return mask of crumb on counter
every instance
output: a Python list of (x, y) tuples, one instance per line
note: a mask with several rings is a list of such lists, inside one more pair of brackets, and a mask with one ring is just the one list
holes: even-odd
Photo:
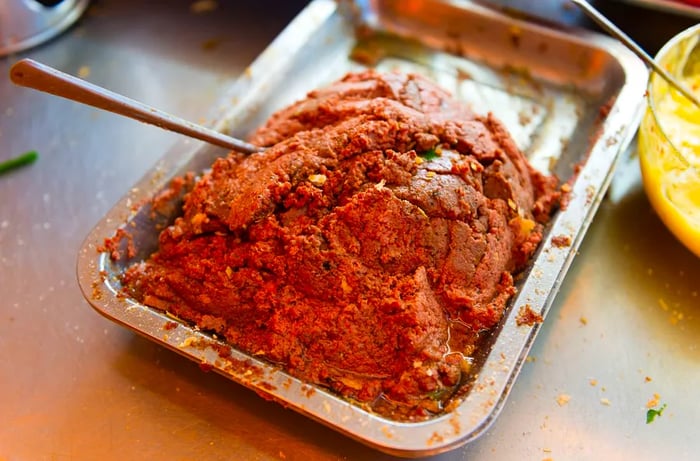
[(658, 393), (654, 393), (652, 398), (648, 400), (646, 404), (646, 408), (651, 408), (659, 406), (660, 396)]
[(571, 395), (563, 393), (557, 396), (556, 401), (559, 406), (564, 406), (569, 403), (571, 399)]

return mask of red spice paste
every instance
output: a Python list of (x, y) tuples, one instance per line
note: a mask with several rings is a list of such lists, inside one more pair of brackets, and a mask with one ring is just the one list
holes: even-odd
[(250, 141), (270, 148), (247, 157), (237, 153), (218, 159), (185, 198), (182, 216), (160, 234), (160, 249), (147, 260), (130, 268), (123, 278), (127, 290), (147, 305), (166, 310), (222, 335), (234, 346), (284, 367), (292, 375), (329, 388), (346, 397), (385, 409), (389, 405), (401, 418), (420, 419), (441, 410), (441, 402), (457, 388), (478, 335), (496, 325), (514, 291), (513, 274), (523, 268), (542, 238), (542, 227), (557, 199), (556, 180), (533, 171), (501, 123), (490, 115), (479, 116), (422, 76), (368, 71), (347, 76), (272, 116)]

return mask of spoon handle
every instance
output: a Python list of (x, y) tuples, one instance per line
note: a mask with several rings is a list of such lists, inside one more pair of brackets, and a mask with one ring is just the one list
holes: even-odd
[(673, 87), (694, 104), (700, 108), (700, 100), (681, 83), (671, 75), (663, 68), (648, 54), (627, 35), (601, 13), (585, 0), (572, 0), (570, 1), (582, 9), (585, 13), (608, 33), (620, 41), (650, 67), (669, 84)]
[(23, 59), (14, 64), (10, 70), (10, 78), (15, 84), (48, 93), (87, 105), (128, 117), (222, 147), (246, 153), (251, 153), (263, 150), (259, 147), (210, 129), (179, 118), (157, 109), (113, 92), (30, 59)]

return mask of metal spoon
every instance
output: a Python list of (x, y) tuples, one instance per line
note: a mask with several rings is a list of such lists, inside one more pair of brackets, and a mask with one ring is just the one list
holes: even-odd
[(585, 0), (569, 0), (578, 6), (592, 19), (613, 36), (619, 40), (657, 73), (661, 77), (698, 107), (700, 107), (700, 100), (694, 95), (681, 83), (655, 62), (653, 58), (649, 55), (628, 36)]
[(219, 146), (245, 153), (259, 152), (265, 149), (223, 134), (219, 132), (176, 117), (167, 113), (113, 92), (30, 59), (22, 59), (10, 68), (10, 77), (13, 82), (18, 85), (31, 88), (131, 118)]

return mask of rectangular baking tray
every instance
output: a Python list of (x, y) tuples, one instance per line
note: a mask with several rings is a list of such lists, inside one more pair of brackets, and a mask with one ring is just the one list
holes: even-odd
[[(304, 96), (307, 91), (368, 65), (386, 70), (395, 68), (423, 73), (471, 104), (478, 113), (492, 111), (509, 127), (517, 143), (539, 170), (557, 173), (571, 188), (566, 206), (557, 211), (546, 230), (544, 240), (527, 270), (517, 278), (517, 294), (513, 297), (502, 320), (477, 355), (472, 378), (447, 413), (422, 422), (399, 422), (377, 415), (322, 388), (298, 380), (277, 367), (231, 347), (218, 337), (120, 294), (119, 274), (131, 263), (142, 260), (157, 248), (158, 231), (174, 219), (180, 199), (159, 200), (156, 208), (151, 199), (166, 188), (172, 179), (191, 171), (199, 174), (226, 151), (187, 139), (174, 146), (92, 230), (78, 254), (78, 281), (87, 300), (100, 314), (261, 394), (381, 451), (400, 456), (415, 457), (440, 453), (475, 439), (487, 429), (501, 410), (539, 329), (540, 323), (518, 325), (518, 312), (524, 305), (545, 316), (609, 183), (616, 159), (632, 138), (640, 117), (648, 72), (635, 56), (607, 37), (580, 30), (557, 30), (512, 18), (470, 2), (428, 0), (406, 2), (397, 0), (347, 1), (317, 0), (311, 2), (233, 84), (213, 110), (214, 128), (244, 138), (265, 121), (272, 112)], [(119, 232), (126, 235), (117, 251), (123, 256), (115, 262), (104, 248), (104, 242)]]

